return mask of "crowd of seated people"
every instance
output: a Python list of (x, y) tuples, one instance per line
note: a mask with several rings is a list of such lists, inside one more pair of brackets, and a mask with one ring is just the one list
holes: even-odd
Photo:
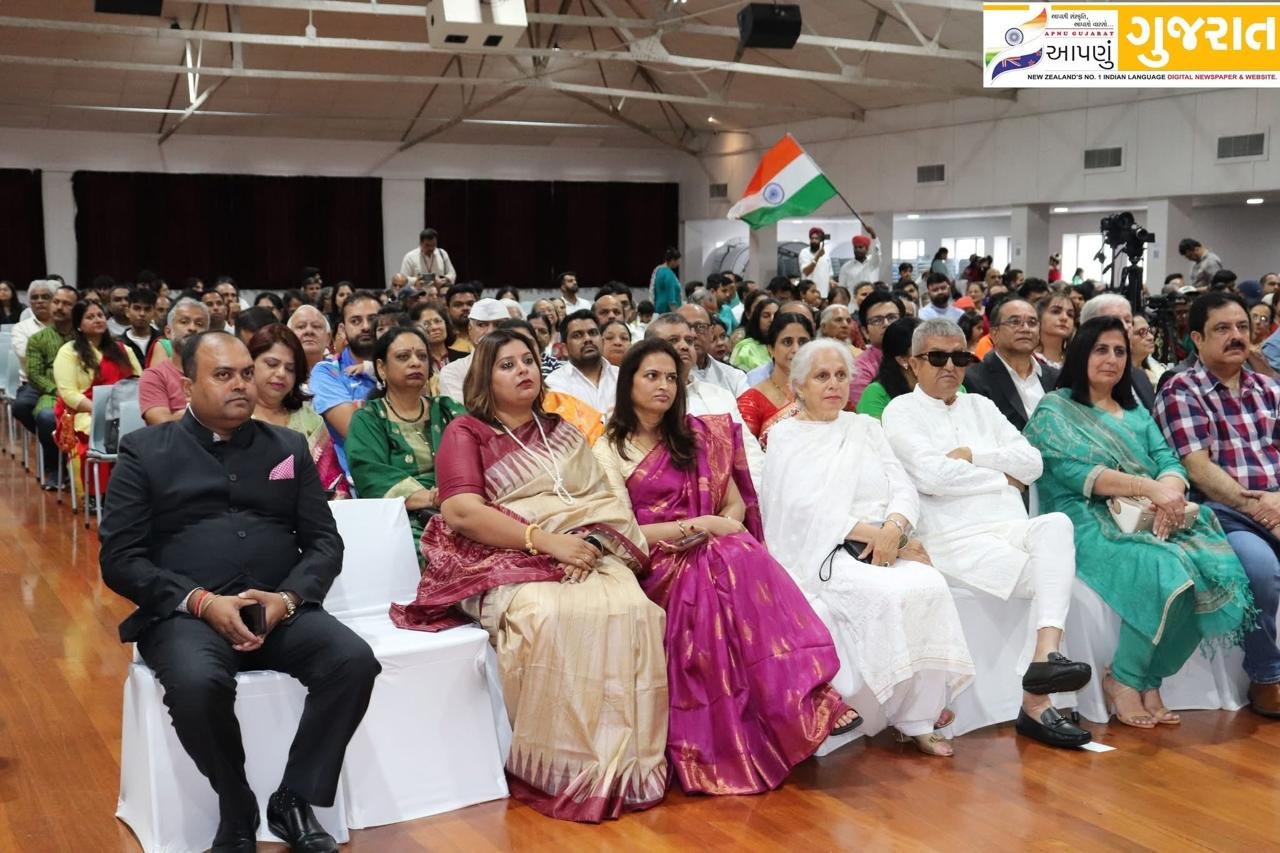
[[(1196, 651), (1242, 646), (1252, 710), (1280, 719), (1280, 653), (1275, 640), (1280, 588), (1280, 383), (1272, 376), (1273, 296), (1280, 286), (1169, 285), (1168, 312), (1150, 315), (1086, 282), (1046, 284), (1014, 270), (963, 282), (964, 298), (940, 266), (920, 286), (908, 268), (896, 280), (817, 288), (782, 278), (765, 290), (730, 273), (687, 289), (686, 301), (658, 314), (612, 281), (590, 303), (560, 276), (557, 297), (521, 303), (519, 291), (407, 278), (383, 292), (346, 287), (241, 303), (233, 281), (162, 293), (154, 280), (124, 289), (122, 319), (114, 316), (119, 288), (107, 280), (82, 293), (51, 280), (34, 283), (12, 341), (23, 371), (19, 421), (38, 435), (46, 458), (83, 456), (94, 387), (140, 376), (139, 414), (162, 435), (123, 442), (102, 528), (104, 577), (143, 608), (129, 630), (169, 691), (191, 687), (148, 633), (173, 619), (207, 621), (215, 639), (248, 656), (268, 647), (238, 619), (242, 590), (271, 597), (270, 626), (319, 608), (333, 568), (326, 523), (288, 527), (312, 575), (168, 566), (201, 529), (228, 536), (226, 518), (185, 519), (172, 507), (150, 519), (158, 545), (141, 542), (125, 520), (172, 491), (147, 485), (149, 477), (187, 478), (184, 468), (163, 471), (140, 450), (210, 456), (207, 487), (270, 450), (265, 481), (291, 483), (256, 499), (297, 504), (267, 513), (276, 521), (340, 498), (402, 498), (423, 574), (416, 601), (391, 608), (396, 625), (425, 631), (475, 622), (490, 634), (515, 735), (507, 767), (512, 795), (553, 817), (595, 822), (659, 803), (670, 780), (689, 793), (749, 793), (774, 789), (832, 733), (854, 730), (872, 710), (901, 740), (934, 757), (954, 754), (952, 701), (977, 675), (953, 591), (1030, 609), (1030, 629), (1019, 645), (1019, 735), (1054, 747), (1081, 747), (1092, 736), (1051, 702), (1098, 679), (1118, 722), (1141, 730), (1180, 722), (1160, 691)], [(1119, 642), (1111, 661), (1071, 661), (1064, 632), (1077, 580), (1118, 616)], [(169, 703), (182, 740), (222, 798), (228, 838), (245, 819), (234, 764), (197, 745), (190, 697)], [(294, 766), (274, 810), (298, 834), (314, 833), (306, 806), (331, 799), (326, 785), (305, 784)], [(345, 636), (336, 641), (360, 685), (377, 674)], [(1123, 501), (1145, 508), (1146, 526), (1124, 530), (1112, 510)], [(359, 684), (342, 709), (343, 726), (362, 710)], [(281, 545), (257, 543), (242, 559), (253, 561)], [(270, 665), (295, 666), (281, 649)]]

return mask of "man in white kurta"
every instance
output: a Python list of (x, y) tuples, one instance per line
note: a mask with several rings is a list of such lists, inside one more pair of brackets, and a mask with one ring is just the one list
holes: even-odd
[(1066, 720), (1052, 707), (1047, 694), (1081, 689), (1091, 678), (1090, 666), (1065, 659), (1059, 652), (1075, 571), (1074, 533), (1070, 519), (1060, 512), (1028, 519), (1021, 492), (1042, 474), (1042, 458), (989, 400), (977, 394), (959, 394), (965, 365), (956, 365), (954, 356), (966, 362), (970, 358), (964, 333), (950, 320), (935, 319), (918, 326), (912, 341), (912, 367), (918, 380), (915, 390), (890, 402), (881, 419), (892, 447), (919, 492), (921, 505), (918, 532), (936, 567), (954, 583), (1007, 600), (1012, 597), (1034, 598), (1035, 648), (1023, 679), (1024, 699), (1017, 731), (1054, 746), (1079, 746), (1090, 741), (1089, 733)]
[(696, 378), (694, 374), (697, 334), (682, 316), (683, 312), (677, 314), (673, 313), (661, 315), (646, 327), (645, 338), (660, 338), (673, 345), (680, 357), (688, 378), (686, 389), (686, 413), (692, 415), (725, 414), (742, 427), (741, 436), (752, 481), (759, 494), (764, 464), (764, 454), (757, 439), (744, 425), (735, 395), (719, 386)]

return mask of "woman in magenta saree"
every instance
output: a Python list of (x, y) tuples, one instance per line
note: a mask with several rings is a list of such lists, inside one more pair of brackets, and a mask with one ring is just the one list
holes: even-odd
[(726, 416), (691, 417), (683, 414), (684, 384), (675, 350), (663, 340), (648, 340), (632, 348), (622, 363), (615, 414), (606, 435), (593, 448), (613, 492), (630, 503), (651, 550), (651, 571), (640, 580), (643, 589), (667, 614), (665, 637), (669, 707), (667, 758), (686, 793), (749, 794), (777, 788), (796, 764), (810, 756), (832, 731), (849, 731), (861, 721), (829, 685), (839, 666), (832, 638), (786, 570), (772, 559), (762, 543), (761, 521), (737, 426)]

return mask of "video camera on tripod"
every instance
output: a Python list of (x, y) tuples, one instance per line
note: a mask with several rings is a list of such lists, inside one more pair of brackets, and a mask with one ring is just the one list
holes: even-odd
[[(1117, 254), (1123, 253), (1128, 258), (1128, 265), (1122, 269), (1119, 284), (1108, 288), (1122, 293), (1128, 298), (1135, 313), (1144, 309), (1145, 300), (1140, 263), (1147, 244), (1155, 242), (1156, 235), (1137, 224), (1132, 213), (1125, 211), (1102, 218), (1099, 227), (1106, 247), (1110, 247), (1112, 252), (1111, 263), (1103, 267), (1103, 275), (1111, 275)], [(1094, 260), (1105, 263), (1105, 249), (1100, 249)]]

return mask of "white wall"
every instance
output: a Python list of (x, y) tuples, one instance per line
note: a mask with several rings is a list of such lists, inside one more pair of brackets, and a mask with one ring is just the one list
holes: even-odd
[[(75, 274), (74, 206), (70, 186), (71, 173), (77, 170), (378, 177), (383, 179), (384, 250), (388, 277), (397, 271), (402, 255), (416, 245), (422, 223), (424, 178), (673, 182), (681, 183), (682, 216), (706, 216), (707, 177), (695, 158), (667, 149), (560, 148), (552, 146), (488, 146), (423, 144), (397, 155), (395, 144), (296, 139), (229, 138), (176, 134), (161, 147), (151, 135), (41, 131), (0, 128), (0, 168), (43, 169), (44, 179), (46, 251), (49, 269), (72, 279)], [(448, 248), (448, 234), (443, 234), (440, 243)]]

